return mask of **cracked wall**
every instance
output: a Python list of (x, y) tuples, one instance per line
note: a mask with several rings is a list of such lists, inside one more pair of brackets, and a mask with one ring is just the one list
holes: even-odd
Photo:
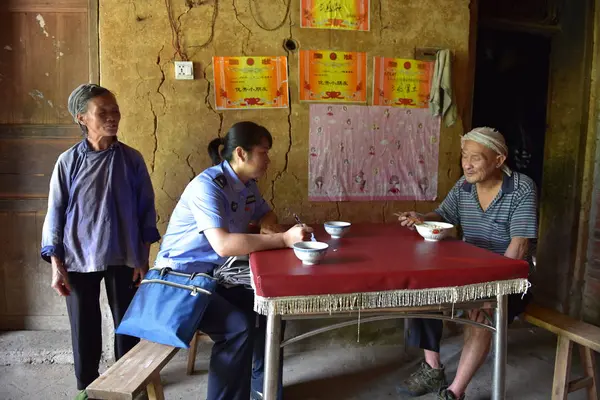
[[(309, 202), (307, 198), (308, 144), (308, 105), (298, 103), (298, 54), (285, 52), (282, 41), (292, 36), (303, 49), (362, 51), (368, 52), (370, 69), (372, 56), (412, 58), (416, 47), (444, 47), (454, 50), (454, 83), (459, 112), (463, 114), (468, 103), (470, 82), (468, 70), (469, 31), (470, 21), (469, 0), (371, 0), (371, 32), (345, 32), (299, 28), (299, 0), (292, 0), (290, 14), (285, 19), (287, 0), (252, 0), (252, 11), (247, 0), (171, 0), (171, 13), (180, 33), (173, 38), (164, 0), (100, 0), (100, 58), (101, 84), (115, 91), (122, 110), (121, 139), (141, 151), (149, 167), (155, 191), (160, 232), (164, 232), (173, 208), (187, 183), (210, 164), (206, 149), (210, 139), (223, 134), (234, 122), (249, 119), (266, 126), (274, 136), (270, 170), (259, 183), (264, 197), (269, 199), (283, 222), (293, 223), (292, 212), (300, 213), (307, 222), (319, 223), (333, 218), (353, 221), (393, 221), (395, 211), (413, 209), (428, 211), (436, 205), (431, 202)], [(286, 110), (234, 111), (216, 112), (214, 104), (211, 57), (216, 56), (252, 55), (259, 56), (287, 55), (290, 72), (291, 107)], [(464, 131), (460, 120), (452, 129), (442, 128), (440, 145), (438, 198), (443, 198), (460, 175), (459, 135)], [(387, 321), (361, 327), (361, 344), (394, 343), (401, 341), (401, 321)], [(181, 43), (182, 54), (194, 62), (195, 81), (175, 81), (173, 61), (179, 58), (171, 44), (177, 40)], [(347, 343), (356, 342), (356, 327), (349, 328), (315, 338), (321, 343), (341, 339)], [(301, 331), (319, 326), (322, 322), (304, 321), (288, 325), (288, 331)], [(281, 23), (281, 27), (272, 31), (262, 29), (276, 27)], [(369, 101), (372, 90), (369, 76)], [(153, 256), (159, 247), (153, 246)]]
[[(272, 162), (267, 176), (260, 182), (261, 190), (284, 222), (292, 222), (291, 212), (299, 213), (308, 221), (316, 223), (339, 218), (352, 221), (391, 221), (396, 210), (416, 209), (430, 210), (435, 204), (424, 202), (311, 202), (307, 201), (308, 139), (308, 104), (298, 104), (297, 53), (288, 53), (282, 46), (284, 39), (292, 37), (298, 41), (301, 48), (366, 51), (369, 56), (413, 57), (414, 47), (447, 47), (455, 52), (454, 78), (459, 110), (463, 113), (467, 102), (469, 82), (467, 71), (470, 17), (468, 0), (407, 0), (372, 0), (371, 32), (345, 32), (299, 28), (299, 0), (292, 0), (291, 11), (284, 22), (287, 0), (253, 0), (252, 11), (245, 0), (171, 0), (171, 13), (180, 33), (172, 37), (165, 2), (161, 0), (135, 1), (101, 0), (100, 8), (101, 83), (116, 92), (123, 114), (120, 138), (142, 152), (149, 166), (156, 193), (160, 229), (164, 232), (171, 212), (180, 194), (191, 178), (211, 164), (205, 148), (213, 137), (224, 134), (229, 126), (240, 120), (250, 119), (266, 126), (275, 137), (271, 154)], [(287, 110), (233, 111), (217, 112), (214, 106), (211, 59), (213, 55), (225, 56), (246, 55), (285, 55), (289, 56), (291, 105)], [(463, 127), (460, 122), (450, 129), (442, 128), (439, 167), (440, 174), (438, 198), (443, 198), (459, 175), (459, 136)], [(174, 81), (173, 60), (180, 59), (171, 44), (178, 39), (184, 55), (194, 62), (195, 81)], [(264, 30), (282, 23), (275, 31)]]

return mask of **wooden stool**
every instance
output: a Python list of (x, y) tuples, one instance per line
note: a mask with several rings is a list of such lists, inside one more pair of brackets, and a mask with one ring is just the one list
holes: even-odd
[[(600, 328), (582, 321), (576, 320), (568, 316), (555, 311), (534, 305), (529, 305), (526, 310), (524, 317), (527, 322), (554, 333), (558, 336), (553, 384), (552, 400), (566, 400), (569, 393), (582, 389), (586, 390), (588, 400), (598, 400), (594, 352), (600, 352)], [(584, 377), (570, 381), (571, 358), (574, 343), (578, 344), (584, 373)]]

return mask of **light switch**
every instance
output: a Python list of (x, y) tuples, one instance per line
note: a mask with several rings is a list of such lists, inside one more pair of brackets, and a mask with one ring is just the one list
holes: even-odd
[(189, 61), (175, 61), (175, 79), (180, 80), (193, 80), (194, 78), (193, 66), (193, 62)]

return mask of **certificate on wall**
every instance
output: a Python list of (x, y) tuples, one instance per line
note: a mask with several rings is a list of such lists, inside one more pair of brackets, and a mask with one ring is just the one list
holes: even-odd
[(238, 109), (273, 108), (288, 108), (289, 104), (287, 59), (284, 55), (276, 57), (213, 57), (214, 80), (215, 90), (215, 102), (217, 110)]
[(301, 28), (330, 29), (364, 31), (370, 31), (370, 0), (301, 0)]
[(374, 57), (374, 66), (373, 105), (382, 106), (391, 106), (409, 108), (428, 108), (434, 63), (430, 62), (406, 59), (379, 57)]
[(366, 85), (367, 67), (366, 63), (367, 55), (363, 52), (354, 52), (306, 50), (301, 50), (299, 60), (299, 79), (300, 101), (329, 102), (343, 102), (366, 103)]

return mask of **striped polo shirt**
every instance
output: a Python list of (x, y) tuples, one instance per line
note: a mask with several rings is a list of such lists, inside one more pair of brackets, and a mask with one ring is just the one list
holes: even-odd
[[(518, 237), (532, 239), (537, 239), (537, 203), (536, 186), (532, 179), (514, 171), (511, 176), (503, 174), (504, 178), (501, 189), (496, 197), (485, 211), (481, 208), (477, 193), (476, 186), (467, 182), (463, 176), (455, 185), (436, 211), (444, 220), (456, 226), (460, 225), (463, 231), (463, 241), (494, 252), (503, 255), (507, 249), (512, 238)], [(531, 263), (531, 255), (526, 258)], [(530, 250), (534, 247), (530, 245)]]

